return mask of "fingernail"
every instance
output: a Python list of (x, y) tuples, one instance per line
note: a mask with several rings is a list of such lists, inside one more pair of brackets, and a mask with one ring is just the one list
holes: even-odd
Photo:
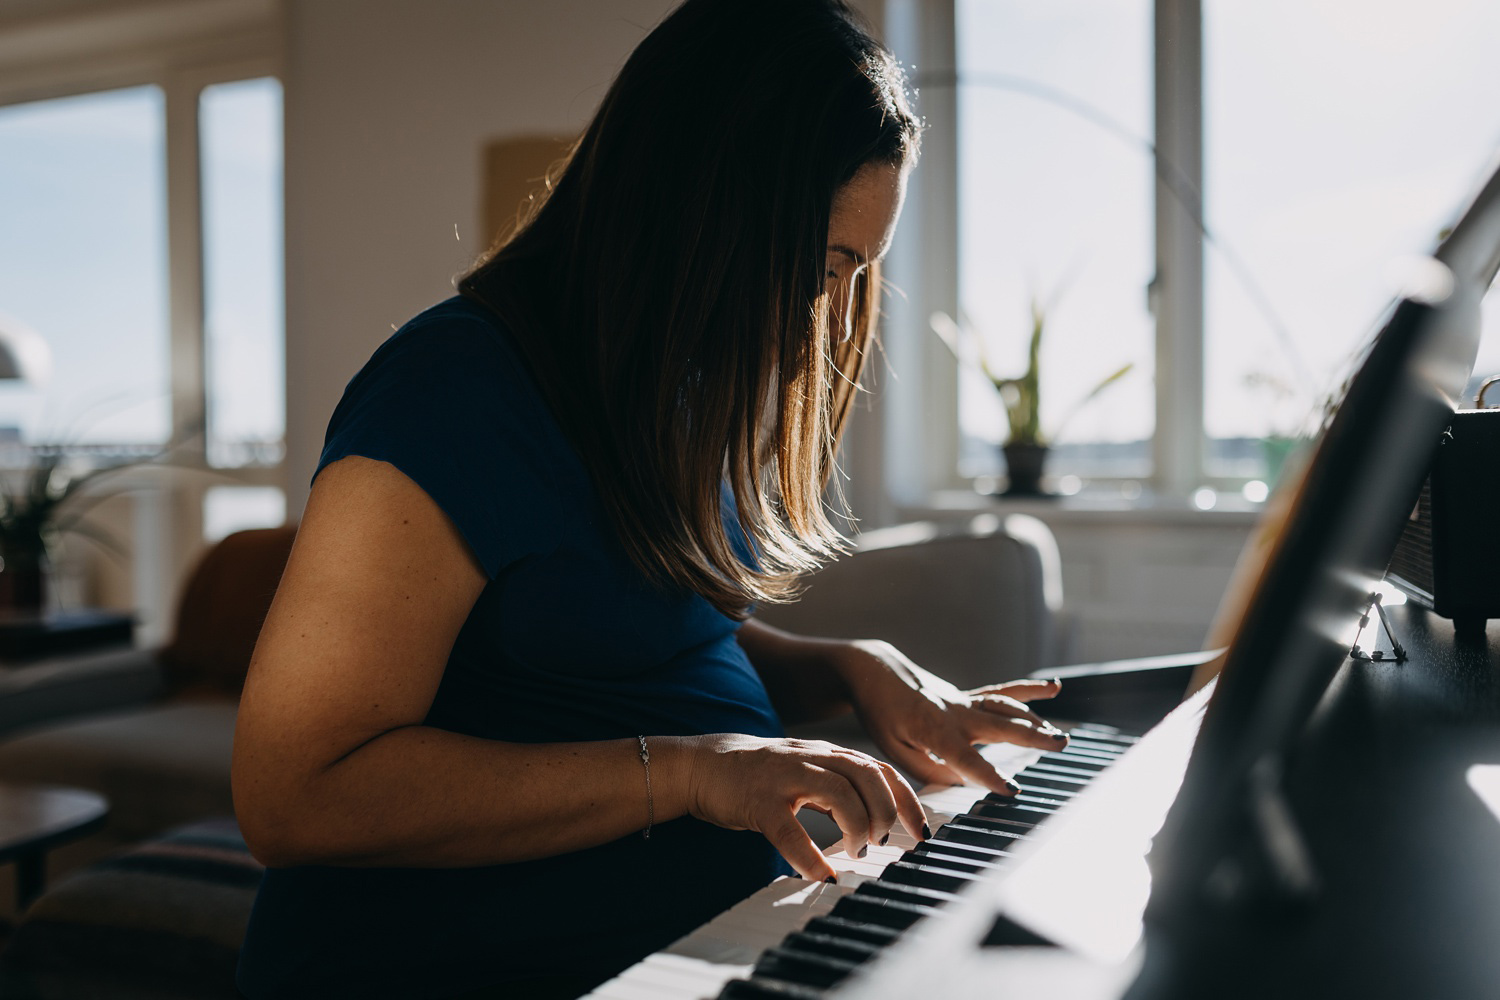
[(823, 881), (829, 884), (837, 884), (836, 876), (827, 876)]
[(888, 833), (882, 837), (879, 842), (880, 846), (885, 846), (888, 844), (890, 835)]
[(868, 846), (866, 845), (861, 847), (857, 855), (858, 859), (863, 859), (867, 857), (868, 851)]
[(922, 839), (927, 840), (931, 838), (931, 833), (929, 825), (924, 822), (922, 828)]
[(1068, 735), (1060, 730), (1049, 734), (1048, 735), (1055, 741), (1062, 742), (1068, 740)]
[(1056, 685), (1060, 686), (1062, 682), (1060, 678), (1055, 677), (1050, 679), (1050, 683)]
[(1006, 779), (1005, 784), (1007, 788), (1013, 795), (1021, 793), (1021, 787), (1013, 781), (1007, 780)]

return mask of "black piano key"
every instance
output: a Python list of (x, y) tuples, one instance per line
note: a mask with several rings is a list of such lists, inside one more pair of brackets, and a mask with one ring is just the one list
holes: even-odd
[(1018, 844), (1021, 838), (1016, 835), (1007, 835), (997, 831), (969, 825), (956, 820), (945, 825), (934, 835), (934, 839), (962, 844), (1006, 850)]
[(1030, 809), (1038, 814), (1036, 821), (1039, 822), (1045, 815), (1049, 815), (1065, 804), (1063, 799), (1023, 792), (1018, 794), (1003, 795), (996, 793), (989, 793), (980, 799), (981, 803), (998, 806), (1007, 806), (1020, 809)]
[(846, 936), (825, 933), (805, 929), (788, 934), (781, 944), (786, 947), (842, 959), (859, 964), (878, 954), (884, 944), (894, 941), (894, 934), (880, 944), (876, 944)]
[(880, 876), (880, 881), (932, 889), (955, 894), (982, 876), (973, 873), (954, 870), (932, 865), (901, 861), (896, 861), (887, 865)]
[(1038, 759), (1023, 769), (1021, 773), (1029, 773), (1036, 772), (1073, 778), (1086, 782), (1092, 780), (1109, 767), (1108, 763), (1101, 767), (1088, 767), (1088, 760), (1075, 760), (1071, 763), (1048, 759)]
[(954, 858), (970, 862), (995, 865), (1010, 855), (1008, 851), (935, 840), (920, 842), (910, 853), (919, 856), (929, 856)]
[(1138, 737), (1126, 735), (1117, 730), (1110, 730), (1106, 727), (1080, 726), (1074, 728), (1070, 733), (1070, 746), (1074, 741), (1109, 748), (1127, 749), (1140, 741)]
[(1093, 764), (1105, 769), (1124, 756), (1129, 747), (1109, 747), (1103, 744), (1088, 744), (1088, 742), (1081, 742), (1058, 750), (1043, 751), (1043, 760), (1053, 754), (1070, 757), (1082, 768)]
[(1105, 768), (1091, 768), (1085, 763), (1076, 762), (1072, 763), (1063, 763), (1056, 760), (1042, 759), (1025, 769), (1022, 774), (1035, 771), (1041, 774), (1064, 774), (1071, 778), (1082, 778), (1086, 781), (1093, 781)]
[(839, 900), (832, 909), (831, 915), (854, 922), (881, 925), (898, 931), (906, 929), (930, 912), (930, 907), (896, 899), (883, 898), (867, 895), (850, 894)]
[(972, 874), (992, 870), (996, 865), (995, 861), (979, 862), (969, 858), (962, 858), (935, 852), (920, 852), (914, 849), (902, 855), (899, 861), (915, 864), (934, 866), (948, 870)]
[(1042, 751), (1040, 759), (1063, 758), (1076, 762), (1081, 766), (1107, 767), (1122, 756), (1124, 750), (1117, 748), (1107, 748), (1103, 745), (1086, 745), (1082, 743), (1076, 743), (1062, 749)]
[(905, 902), (931, 909), (944, 905), (957, 897), (952, 892), (913, 885), (900, 884), (877, 879), (861, 883), (853, 892), (852, 897), (867, 896)]
[(1063, 803), (1059, 802), (1047, 803), (1037, 803), (1029, 801), (1022, 801), (1019, 795), (1003, 795), (998, 793), (990, 792), (981, 798), (976, 804), (982, 803), (991, 805), (1008, 807), (1029, 812), (1035, 816), (1037, 822), (1054, 812)]
[(1096, 721), (1085, 721), (1074, 724), (1074, 728), (1081, 731), (1092, 731), (1107, 734), (1112, 734), (1132, 739), (1139, 739), (1128, 735), (1120, 728)]
[(1087, 784), (1089, 780), (1027, 769), (1015, 775), (1014, 780), (1023, 790), (1038, 789), (1040, 794), (1048, 794), (1065, 793), (1069, 796), (1077, 795)]
[(1023, 789), (1021, 794), (1058, 800), (1062, 804), (1079, 794), (1080, 789), (1069, 788), (1063, 789), (1046, 787), (1042, 785), (1030, 783), (1027, 778), (1021, 775), (1015, 775), (1014, 780)]
[(763, 952), (753, 969), (753, 977), (781, 980), (824, 989), (831, 987), (844, 979), (858, 967), (858, 963), (796, 948), (784, 943)]
[(974, 818), (984, 818), (1005, 822), (1005, 828), (1023, 835), (1027, 833), (1051, 813), (1032, 811), (1024, 808), (980, 801), (976, 803), (964, 816)]
[(975, 808), (980, 805), (991, 806), (997, 809), (1011, 809), (1016, 817), (1023, 818), (1034, 825), (1042, 821), (1055, 812), (1055, 807), (1043, 807), (1027, 803), (1018, 803), (1014, 796), (1006, 796), (990, 793), (980, 799), (974, 803)]
[(753, 977), (747, 980), (743, 979), (732, 980), (727, 983), (719, 995), (720, 1000), (822, 1000), (826, 995), (826, 989), (812, 987), (777, 979), (769, 979)]
[(963, 816), (954, 817), (958, 822), (990, 831), (996, 831), (1016, 837), (1026, 837), (1033, 827), (1048, 817), (1049, 813), (1038, 814), (1022, 805), (1006, 805), (1002, 802), (975, 802)]
[(1012, 803), (1050, 808), (1054, 810), (1066, 804), (1064, 799), (1052, 796), (1029, 793), (1024, 791), (1009, 798)]
[(810, 934), (879, 948), (893, 943), (900, 935), (899, 930), (884, 924), (868, 922), (831, 914), (811, 918), (800, 933)]

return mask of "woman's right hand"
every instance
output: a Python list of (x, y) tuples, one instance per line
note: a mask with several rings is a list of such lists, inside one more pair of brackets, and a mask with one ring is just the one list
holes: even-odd
[(926, 830), (926, 816), (913, 790), (892, 766), (859, 752), (822, 741), (762, 738), (736, 734), (717, 734), (689, 739), (691, 750), (686, 789), (689, 814), (724, 828), (756, 831), (764, 835), (801, 877), (816, 881), (830, 880), (837, 874), (796, 818), (797, 811), (805, 806), (830, 814), (843, 833), (845, 848), (851, 856), (860, 856), (871, 842), (883, 844), (897, 819), (912, 836), (921, 838)]

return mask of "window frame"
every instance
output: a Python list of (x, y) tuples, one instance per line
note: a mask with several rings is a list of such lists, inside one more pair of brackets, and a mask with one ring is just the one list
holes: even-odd
[[(884, 353), (893, 376), (877, 371), (878, 417), (855, 421), (845, 463), (851, 470), (850, 502), (868, 524), (952, 505), (960, 494), (974, 494), (974, 483), (958, 473), (957, 364), (922, 320), (938, 309), (958, 316), (960, 293), (958, 285), (958, 85), (955, 0), (886, 0), (877, 20), (888, 45), (907, 68), (919, 93), (919, 110), (927, 123), (921, 160), (910, 179), (905, 216), (889, 256), (887, 277), (895, 290), (885, 305)], [(1155, 275), (1148, 293), (1155, 322), (1155, 425), (1151, 440), (1152, 469), (1139, 498), (1127, 504), (1187, 507), (1195, 490), (1238, 491), (1248, 478), (1209, 474), (1204, 416), (1204, 250), (1198, 219), (1203, 218), (1203, 45), (1201, 0), (1153, 0), (1153, 142), (1159, 158), (1172, 165), (1177, 192), (1168, 192), (1158, 170), (1153, 190)], [(1091, 477), (1091, 483), (1110, 484), (1108, 477)]]
[(135, 481), (131, 585), (140, 645), (155, 645), (168, 638), (178, 583), (204, 547), (204, 495), (215, 485), (284, 486), (283, 463), (234, 469), (211, 468), (206, 457), (206, 435), (189, 436), (190, 429), (206, 426), (207, 406), (205, 292), (200, 120), (200, 96), (207, 86), (265, 77), (284, 81), (282, 12), (275, 0), (236, 0), (210, 5), (179, 2), (76, 14), (45, 13), (13, 20), (0, 29), (0, 107), (148, 85), (158, 86), (163, 96), (165, 145), (169, 411), (172, 438), (188, 442), (173, 457), (190, 474), (175, 476), (168, 484), (141, 476)]

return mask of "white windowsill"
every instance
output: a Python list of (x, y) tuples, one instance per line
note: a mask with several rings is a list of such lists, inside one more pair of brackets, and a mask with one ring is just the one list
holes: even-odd
[(1007, 498), (954, 489), (935, 492), (926, 505), (898, 508), (899, 520), (950, 520), (970, 514), (995, 513), (1025, 513), (1050, 523), (1137, 524), (1228, 527), (1251, 526), (1260, 517), (1262, 506), (1250, 503), (1235, 493), (1220, 493), (1214, 507), (1206, 510), (1195, 507), (1190, 498), (1158, 496), (1149, 493), (1130, 499), (1118, 495), (1083, 493), (1052, 498)]

